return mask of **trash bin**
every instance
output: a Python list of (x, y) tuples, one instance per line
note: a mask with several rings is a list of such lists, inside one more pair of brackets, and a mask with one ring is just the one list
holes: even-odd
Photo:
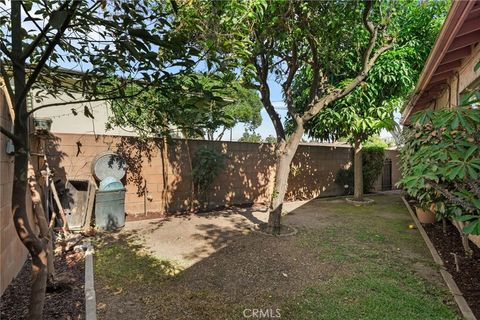
[(121, 228), (125, 225), (125, 189), (110, 190), (104, 191), (98, 190), (96, 191), (95, 210), (95, 224), (97, 228), (105, 230), (113, 230)]
[(114, 230), (125, 226), (125, 188), (121, 181), (124, 177), (126, 173), (126, 164), (124, 159), (117, 154), (110, 151), (99, 153), (92, 161), (92, 173), (99, 184), (96, 194), (95, 211), (95, 224), (97, 228), (105, 230)]

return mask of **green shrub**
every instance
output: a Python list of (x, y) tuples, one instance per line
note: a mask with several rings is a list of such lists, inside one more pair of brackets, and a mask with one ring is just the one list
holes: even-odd
[(363, 148), (362, 156), (363, 166), (363, 184), (365, 193), (371, 192), (373, 191), (375, 182), (382, 172), (385, 159), (384, 147), (380, 146), (367, 146)]
[(401, 150), (401, 163), (402, 179), (400, 183), (408, 194), (417, 200), (421, 207), (428, 208), (431, 204), (435, 204), (437, 216), (446, 217), (452, 217), (464, 222), (469, 222), (464, 229), (464, 233), (480, 234), (480, 110), (475, 107), (459, 107), (452, 109), (428, 110), (416, 113), (412, 117), (412, 128), (405, 130), (404, 139), (405, 143)]
[(195, 153), (194, 158), (194, 164), (192, 174), (194, 185), (197, 193), (203, 200), (207, 200), (207, 195), (211, 188), (214, 181), (225, 167), (225, 157), (217, 151), (206, 147), (202, 147)]
[[(382, 172), (385, 158), (384, 146), (370, 145), (363, 148), (362, 154), (363, 168), (363, 179), (364, 193), (368, 193), (374, 191), (374, 184)], [(337, 172), (336, 181), (337, 184), (344, 188), (347, 194), (353, 194), (354, 188), (354, 170), (352, 165), (349, 169), (341, 169)]]

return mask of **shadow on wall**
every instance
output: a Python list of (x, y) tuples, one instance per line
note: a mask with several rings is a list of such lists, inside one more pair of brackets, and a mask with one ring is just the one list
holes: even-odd
[[(71, 160), (68, 153), (63, 150), (69, 150), (63, 146), (61, 138), (52, 134), (51, 133), (45, 144), (45, 153), (50, 171), (53, 175), (53, 181), (63, 208), (68, 219), (73, 219), (68, 215), (72, 214), (72, 209), (74, 206), (78, 206), (82, 212), (85, 209), (86, 201), (79, 203), (75, 203), (74, 196), (76, 190), (70, 190), (66, 184), (68, 176), (66, 167), (67, 159)], [(50, 215), (52, 210), (58, 213), (59, 208), (54, 200), (53, 195), (50, 195), (49, 202), (50, 207), (48, 208)], [(79, 186), (83, 187), (78, 189), (88, 190), (88, 181), (86, 184), (82, 183), (70, 185), (70, 187)], [(44, 159), (39, 159), (38, 168), (45, 171), (46, 165)], [(81, 152), (81, 145), (79, 142), (75, 144), (76, 151), (73, 152), (78, 156)], [(76, 220), (78, 218), (74, 218), (76, 223), (77, 221), (80, 225), (82, 220)], [(57, 214), (57, 220), (61, 219)]]
[[(125, 159), (128, 167), (124, 182), (127, 188), (125, 208), (129, 214), (160, 214), (190, 211), (198, 206), (192, 178), (192, 169), (195, 163), (195, 153), (201, 148), (212, 148), (225, 156), (225, 168), (215, 180), (208, 194), (209, 208), (256, 203), (268, 203), (272, 192), (275, 173), (275, 156), (273, 144), (174, 139), (167, 142), (165, 139), (141, 139), (134, 137), (81, 135), (77, 134), (58, 134), (57, 138), (49, 142), (48, 151), (50, 166), (56, 170), (56, 176), (60, 178), (86, 179), (91, 176), (91, 162), (97, 154), (108, 150), (116, 152)], [(300, 145), (292, 163), (286, 200), (304, 200), (326, 196), (343, 195), (345, 190), (335, 182), (338, 170), (351, 164), (352, 155), (350, 147), (319, 145)]]
[(211, 188), (208, 192), (208, 209), (236, 204), (266, 203), (271, 190), (270, 183), (274, 164), (273, 155), (273, 146), (268, 144), (245, 143), (190, 140), (175, 140), (168, 153), (168, 163), (175, 164), (172, 169), (176, 179), (174, 188), (170, 187), (167, 192), (170, 196), (168, 208), (170, 212), (190, 210), (197, 199), (194, 190), (192, 171), (194, 165), (196, 152), (203, 147), (214, 149), (225, 156), (225, 168), (215, 180)]
[(352, 152), (351, 148), (341, 146), (337, 147), (300, 145), (292, 162), (289, 178), (289, 183), (286, 196), (286, 200), (291, 201), (308, 200), (322, 196), (329, 196), (344, 195), (344, 190), (335, 182), (338, 171), (342, 168), (350, 166), (352, 161)]

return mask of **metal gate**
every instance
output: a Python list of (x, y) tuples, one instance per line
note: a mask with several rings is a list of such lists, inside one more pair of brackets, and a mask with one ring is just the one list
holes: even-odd
[(383, 168), (382, 179), (382, 189), (383, 191), (388, 190), (392, 190), (392, 160), (388, 158), (386, 158), (384, 162)]

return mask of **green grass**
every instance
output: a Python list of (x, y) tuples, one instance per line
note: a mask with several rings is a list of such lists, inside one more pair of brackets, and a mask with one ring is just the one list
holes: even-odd
[(442, 296), (435, 287), (427, 286), (425, 282), (410, 274), (405, 274), (388, 266), (381, 266), (367, 265), (362, 273), (357, 271), (351, 275), (333, 278), (324, 284), (306, 289), (304, 293), (282, 308), (285, 318), (290, 319), (417, 319), (457, 319), (456, 313), (442, 303)]
[[(418, 233), (407, 229), (407, 225), (411, 222), (402, 204), (397, 201), (392, 203), (390, 197), (377, 196), (375, 205), (356, 207), (341, 203), (327, 204), (325, 210), (331, 210), (338, 213), (339, 218), (335, 224), (319, 232), (306, 231), (298, 234), (298, 245), (318, 253), (319, 262), (334, 264), (337, 270), (328, 281), (305, 289), (303, 293), (283, 306), (283, 316), (288, 319), (459, 319), (450, 296), (444, 287), (420, 276), (412, 267), (413, 262), (422, 263), (425, 268), (435, 268)], [(388, 216), (387, 220), (378, 216), (379, 212)]]
[(118, 240), (114, 241), (110, 239), (103, 239), (96, 244), (96, 252), (94, 261), (95, 265), (95, 276), (101, 279), (102, 283), (107, 286), (113, 288), (120, 288), (131, 285), (150, 285), (159, 281), (167, 279), (181, 271), (179, 267), (170, 261), (157, 259), (144, 251), (140, 243), (132, 238), (123, 237)]

